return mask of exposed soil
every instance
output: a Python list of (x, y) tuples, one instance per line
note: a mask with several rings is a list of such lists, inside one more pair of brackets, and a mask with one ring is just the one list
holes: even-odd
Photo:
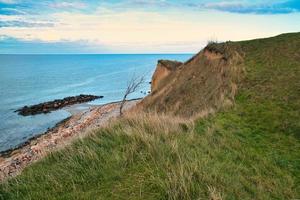
[[(189, 60), (181, 65), (172, 68), (172, 71), (167, 69), (162, 63), (158, 63), (157, 67), (152, 80), (152, 89), (151, 94), (144, 98), (141, 104), (144, 110), (156, 111), (163, 113), (167, 113), (189, 118), (196, 118), (203, 115), (203, 113), (209, 113), (217, 110), (225, 106), (230, 106), (233, 104), (238, 84), (241, 80), (243, 76), (243, 57), (239, 47), (229, 43), (223, 43), (221, 44), (211, 44), (194, 56)], [(175, 62), (172, 66), (176, 66)], [(170, 61), (167, 63), (170, 65)]]

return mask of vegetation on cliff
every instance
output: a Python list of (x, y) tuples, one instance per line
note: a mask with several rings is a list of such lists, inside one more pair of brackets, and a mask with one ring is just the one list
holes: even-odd
[[(271, 38), (240, 42), (232, 42), (220, 44), (211, 44), (181, 67), (176, 73), (166, 77), (157, 92), (145, 100), (143, 104), (150, 113), (137, 112), (128, 114), (104, 128), (96, 131), (89, 136), (60, 151), (56, 152), (25, 170), (20, 176), (0, 185), (0, 198), (7, 199), (209, 199), (295, 199), (300, 197), (300, 121), (300, 48), (300, 33), (292, 33)], [(153, 114), (153, 111), (160, 111), (160, 114)]]

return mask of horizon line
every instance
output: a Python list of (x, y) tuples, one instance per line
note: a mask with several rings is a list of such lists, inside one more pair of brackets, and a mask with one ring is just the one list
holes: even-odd
[(167, 55), (165, 54), (172, 55), (180, 55), (178, 54), (185, 55), (196, 54), (196, 52), (189, 52), (187, 53), (0, 53), (0, 55)]

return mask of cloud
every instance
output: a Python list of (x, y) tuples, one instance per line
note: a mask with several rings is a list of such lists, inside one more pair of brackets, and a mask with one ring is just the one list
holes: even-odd
[(7, 4), (14, 4), (16, 2), (13, 0), (0, 0), (0, 3)]
[(18, 28), (23, 27), (30, 28), (37, 27), (41, 28), (46, 27), (54, 27), (54, 24), (53, 23), (45, 22), (30, 22), (14, 20), (12, 21), (0, 21), (0, 28), (9, 27), (20, 27)]
[[(44, 27), (46, 26), (52, 26), (52, 24), (40, 24), (27, 23), (19, 22), (23, 18), (9, 20), (12, 22), (2, 22), (1, 26), (6, 28), (2, 28), (1, 33), (13, 37), (29, 41), (38, 41), (50, 43), (55, 43), (66, 40), (75, 42), (80, 40), (87, 41), (95, 46), (104, 46), (111, 49), (115, 52), (155, 52), (159, 50), (167, 52), (184, 52), (198, 50), (201, 42), (201, 36), (205, 35), (202, 30), (201, 26), (195, 26), (193, 22), (186, 21), (175, 13), (163, 14), (154, 12), (132, 11), (115, 12), (111, 10), (107, 10), (104, 14), (100, 9), (101, 13), (87, 14), (67, 12), (52, 14), (51, 17), (56, 25), (52, 27)], [(191, 48), (191, 44), (196, 44)], [(39, 28), (38, 25), (44, 26)]]
[(28, 13), (21, 10), (14, 8), (0, 8), (0, 14), (3, 15), (24, 15)]
[[(198, 51), (209, 38), (215, 37), (222, 41), (230, 39), (248, 39), (263, 36), (273, 35), (275, 33), (280, 33), (279, 28), (285, 30), (286, 23), (282, 24), (277, 18), (282, 16), (276, 16), (273, 21), (276, 21), (276, 27), (263, 28), (272, 23), (263, 16), (255, 16), (250, 18), (246, 15), (242, 15), (238, 20), (235, 16), (224, 13), (217, 13), (219, 16), (213, 15), (209, 11), (197, 12), (189, 12), (182, 16), (178, 12), (170, 11), (161, 12), (137, 10), (128, 10), (118, 11), (107, 9), (104, 13), (102, 9), (92, 13), (70, 12), (61, 12), (49, 15), (50, 21), (42, 21), (39, 19), (38, 23), (53, 23), (56, 25), (49, 24), (21, 24), (14, 22), (14, 25), (23, 26), (22, 28), (18, 27), (6, 27), (1, 29), (1, 33), (7, 35), (25, 40), (34, 41), (39, 41), (47, 43), (58, 43), (66, 40), (75, 42), (80, 40), (87, 41), (94, 46), (104, 46), (115, 52), (126, 53), (148, 52), (146, 53), (161, 52), (170, 52), (174, 53)], [(23, 17), (21, 16), (17, 19), (5, 17), (6, 21), (22, 21)], [(27, 18), (27, 22), (35, 23)], [(41, 25), (41, 27), (36, 26)]]
[(53, 8), (62, 9), (83, 9), (87, 8), (87, 4), (80, 2), (57, 2), (55, 3), (50, 3), (49, 6)]
[(127, 5), (136, 6), (164, 6), (164, 7), (172, 4), (170, 4), (170, 3), (165, 0), (134, 0), (127, 2)]
[(1, 48), (0, 49), (0, 54), (53, 54), (62, 53), (66, 54), (89, 53), (98, 53), (109, 52), (109, 49), (105, 48), (105, 46), (99, 45), (98, 46), (92, 45), (86, 41), (79, 40), (77, 41), (70, 41), (48, 42), (36, 40), (25, 40), (12, 37), (5, 35), (0, 35)]
[(234, 2), (230, 1), (224, 1), (220, 2), (208, 3), (200, 5), (190, 4), (190, 6), (194, 6), (209, 9), (213, 9), (221, 11), (245, 14), (243, 13), (264, 14), (284, 14), (296, 12), (300, 12), (300, 4), (299, 0), (288, 0), (286, 1), (279, 1), (275, 3), (252, 3), (237, 1)]
[(27, 14), (32, 13), (32, 11), (36, 8), (33, 8), (31, 3), (26, 1), (6, 1), (0, 0), (0, 15), (23, 15)]
[[(202, 3), (197, 4), (192, 4), (190, 0), (175, 1), (167, 0), (131, 0), (98, 1), (94, 0), (68, 1), (48, 0), (35, 2), (31, 5), (32, 0), (19, 0), (17, 5), (6, 5), (4, 11), (16, 12), (16, 15), (0, 15), (0, 34), (6, 35), (26, 41), (35, 41), (35, 43), (51, 43), (59, 45), (64, 41), (75, 43), (82, 40), (91, 45), (84, 48), (96, 47), (105, 47), (114, 52), (126, 53), (176, 52), (196, 52), (209, 38), (216, 38), (221, 41), (232, 40), (241, 40), (275, 35), (284, 32), (299, 31), (300, 24), (296, 22), (300, 20), (300, 15), (296, 13), (285, 15), (232, 15), (227, 12), (264, 14), (271, 12), (262, 12), (263, 8), (274, 9), (281, 5), (281, 9), (290, 7), (289, 12), (297, 12), (298, 5), (295, 1), (287, 0), (271, 4), (244, 3), (250, 1), (220, 1), (213, 3), (203, 3), (209, 1), (197, 1)], [(75, 3), (84, 2), (84, 5)]]

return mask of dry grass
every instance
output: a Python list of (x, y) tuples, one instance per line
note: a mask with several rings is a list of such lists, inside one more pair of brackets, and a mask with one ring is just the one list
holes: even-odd
[[(210, 199), (214, 200), (225, 199), (296, 199), (300, 197), (300, 145), (299, 141), (300, 95), (299, 45), (300, 39), (299, 34), (290, 34), (273, 38), (238, 43), (245, 54), (244, 64), (246, 71), (241, 83), (239, 75), (225, 80), (226, 92), (213, 83), (221, 70), (215, 63), (208, 62), (207, 74), (200, 70), (194, 85), (183, 81), (193, 77), (193, 70), (188, 70), (186, 76), (177, 77), (182, 85), (174, 86), (173, 94), (165, 93), (163, 100), (170, 99), (163, 105), (171, 110), (179, 98), (184, 103), (176, 107), (178, 113), (196, 112), (201, 119), (191, 120), (162, 114), (137, 112), (131, 113), (99, 130), (61, 151), (54, 153), (29, 168), (20, 176), (0, 186), (0, 199), (141, 199)], [(235, 96), (234, 106), (229, 108), (210, 106), (222, 93), (224, 100)], [(201, 82), (202, 74), (209, 82), (206, 86), (195, 89)], [(231, 66), (231, 70), (240, 72), (240, 68)], [(195, 62), (194, 58), (189, 63), (190, 67)], [(239, 62), (233, 62), (238, 66)]]
[[(232, 116), (213, 118), (211, 116), (204, 120), (193, 121), (173, 116), (135, 112), (127, 114), (122, 118), (93, 133), (63, 150), (52, 154), (42, 161), (25, 170), (21, 176), (8, 182), (0, 187), (0, 199), (42, 199), (169, 199), (173, 200), (180, 199), (210, 199), (214, 200), (225, 199), (246, 199), (254, 197), (258, 199), (272, 199), (272, 197), (296, 197), (294, 181), (289, 171), (278, 166), (265, 154), (257, 154), (255, 147), (256, 143), (243, 143), (239, 128), (227, 129), (228, 124), (237, 121)], [(296, 143), (289, 140), (289, 151), (290, 156)], [(265, 139), (262, 144), (268, 145), (269, 139)], [(284, 138), (281, 143), (286, 143), (288, 138)]]

